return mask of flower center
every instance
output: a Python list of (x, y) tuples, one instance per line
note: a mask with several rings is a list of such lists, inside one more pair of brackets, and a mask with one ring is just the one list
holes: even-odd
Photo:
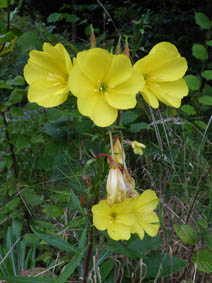
[(113, 220), (116, 220), (116, 213), (112, 212), (111, 215), (110, 215)]
[(110, 216), (109, 214), (110, 224), (115, 223), (119, 223), (120, 222), (119, 218), (120, 220), (120, 216), (115, 213), (116, 212), (111, 212)]
[(108, 88), (106, 84), (104, 83), (100, 83), (99, 88), (99, 93), (105, 93), (106, 92)]

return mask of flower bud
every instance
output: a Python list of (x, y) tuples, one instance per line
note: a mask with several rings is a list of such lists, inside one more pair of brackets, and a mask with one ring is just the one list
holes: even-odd
[(136, 141), (132, 141), (131, 144), (132, 147), (135, 154), (142, 155), (143, 155), (143, 153), (142, 149), (144, 149), (147, 147), (145, 145)]

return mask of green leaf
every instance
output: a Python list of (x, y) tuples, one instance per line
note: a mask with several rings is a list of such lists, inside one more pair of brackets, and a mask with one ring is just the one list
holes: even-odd
[(22, 116), (24, 115), (24, 111), (21, 107), (17, 106), (13, 106), (12, 108), (11, 106), (11, 112), (13, 117)]
[(212, 80), (212, 70), (206, 70), (202, 72), (202, 77), (203, 77), (207, 80)]
[(194, 123), (199, 127), (204, 130), (207, 128), (206, 122), (205, 124), (203, 121), (201, 121), (195, 120)]
[(184, 105), (180, 108), (181, 110), (182, 111), (188, 115), (192, 115), (196, 114), (195, 108), (193, 106), (189, 105), (185, 105), (187, 104)]
[(198, 233), (193, 228), (186, 224), (184, 224), (180, 226), (178, 225), (174, 225), (174, 229), (176, 233), (182, 241), (186, 244), (194, 245), (196, 242), (198, 238)]
[(86, 246), (87, 232), (87, 228), (86, 226), (82, 233), (80, 238), (78, 246), (80, 250), (81, 249), (84, 248)]
[(100, 269), (101, 278), (102, 282), (106, 282), (105, 281), (108, 276), (112, 271), (112, 270), (114, 267), (114, 260), (110, 259), (106, 261), (105, 261), (101, 264)]
[(196, 12), (195, 15), (195, 20), (196, 24), (197, 24), (203, 29), (208, 29), (208, 30), (212, 27), (212, 23), (208, 17), (204, 14), (200, 12)]
[[(7, 8), (8, 4), (8, 0), (0, 0), (0, 8)], [(10, 3), (10, 5), (13, 5), (14, 4), (14, 0), (11, 0)]]
[(212, 47), (212, 40), (208, 40), (210, 41), (206, 41), (206, 44), (211, 47)]
[(57, 120), (63, 116), (64, 115), (63, 111), (60, 110), (55, 108), (56, 109), (51, 109), (47, 111), (47, 116), (46, 114), (48, 121), (52, 121)]
[(23, 98), (24, 91), (22, 89), (16, 88), (11, 92), (9, 99), (9, 103), (12, 104), (16, 104), (21, 102)]
[(66, 17), (66, 14), (62, 13), (58, 13), (54, 12), (56, 13), (52, 13), (48, 16), (47, 21), (49, 23), (55, 23), (62, 20)]
[(67, 280), (73, 273), (79, 264), (83, 257), (87, 249), (87, 247), (83, 248), (85, 249), (80, 249), (72, 258), (68, 264), (67, 264), (62, 273), (58, 278), (57, 281), (59, 283), (65, 283)]
[(47, 214), (49, 218), (50, 217), (58, 217), (62, 216), (64, 212), (63, 211), (60, 207), (54, 205), (50, 205), (46, 204), (44, 206), (43, 212)]
[(167, 277), (183, 269), (187, 265), (186, 261), (175, 256), (170, 257), (166, 254), (163, 254), (153, 253), (149, 255), (147, 259), (144, 259), (144, 264), (146, 265), (147, 271), (145, 278), (154, 278), (157, 276), (158, 279), (163, 277)]
[(139, 116), (139, 114), (134, 111), (127, 110), (129, 111), (124, 111), (121, 116), (121, 123), (124, 124), (128, 124), (134, 122)]
[(83, 214), (84, 212), (84, 210), (80, 203), (79, 199), (78, 198), (74, 192), (73, 190), (70, 191), (71, 197), (71, 201), (73, 205), (73, 207), (79, 211), (79, 212)]
[(212, 96), (203, 96), (199, 98), (199, 102), (204, 105), (212, 106)]
[(17, 42), (18, 47), (20, 47), (23, 53), (26, 53), (31, 50), (36, 49), (40, 49), (41, 47), (41, 42), (37, 34), (33, 32), (29, 31), (28, 32), (24, 32), (17, 40), (16, 42)]
[(212, 260), (211, 251), (209, 250), (203, 249), (205, 250), (200, 250), (199, 252), (194, 254), (192, 258), (193, 263), (197, 263), (197, 269), (202, 272), (208, 273), (212, 273)]
[(184, 77), (185, 80), (188, 86), (191, 90), (199, 90), (201, 85), (201, 80), (196, 76), (192, 75), (188, 75)]
[(14, 244), (14, 240), (18, 240), (16, 239), (13, 240), (13, 237), (11, 227), (9, 227), (7, 231), (6, 240), (6, 245), (7, 251), (10, 251), (9, 256), (10, 263), (12, 267), (13, 273), (15, 275), (17, 275), (17, 266), (16, 262), (17, 258), (16, 259), (14, 248), (12, 248), (13, 244)]
[(23, 237), (27, 245), (28, 244), (30, 246), (37, 244), (41, 241), (40, 240), (36, 235), (31, 233), (28, 233), (23, 236)]
[(139, 122), (141, 123), (135, 123), (130, 125), (130, 127), (129, 131), (132, 133), (136, 133), (144, 129), (147, 129), (148, 125), (148, 124), (144, 122)]
[(23, 77), (24, 76), (16, 76), (15, 78), (10, 81), (9, 81), (11, 85), (20, 86), (25, 85), (25, 81)]
[(15, 36), (13, 32), (10, 31), (2, 35), (0, 35), (0, 43), (3, 43), (11, 41), (14, 37)]
[(212, 234), (208, 232), (205, 232), (204, 237), (205, 242), (208, 249), (212, 251)]
[(16, 147), (18, 151), (20, 151), (26, 147), (29, 143), (29, 142), (28, 138), (22, 135), (19, 135), (16, 140), (15, 143), (15, 147)]
[(3, 89), (1, 88), (6, 89), (12, 89), (14, 88), (10, 85), (6, 83), (2, 80), (0, 80), (0, 89)]
[(74, 247), (70, 244), (64, 240), (58, 237), (54, 236), (39, 232), (32, 228), (33, 232), (41, 239), (51, 245), (61, 250), (63, 250), (72, 254), (76, 251), (76, 248)]
[(119, 254), (119, 253), (128, 257), (134, 258), (139, 257), (140, 257), (140, 254), (133, 250), (127, 247), (127, 246), (120, 242), (109, 239), (109, 237), (108, 236), (109, 242), (106, 244), (96, 245), (97, 247), (102, 248), (106, 250), (111, 251), (113, 253)]
[(202, 60), (203, 61), (207, 60), (208, 58), (208, 53), (206, 49), (203, 45), (194, 43), (192, 47), (192, 55), (198, 59)]
[(43, 198), (42, 194), (39, 195), (34, 192), (35, 191), (31, 189), (27, 187), (27, 189), (26, 187), (24, 191), (23, 189), (23, 193), (22, 191), (23, 196), (27, 202), (28, 203), (33, 207), (34, 206), (39, 205), (43, 202)]
[(129, 242), (128, 248), (135, 251), (141, 257), (143, 257), (145, 253), (150, 252), (151, 250), (159, 248), (161, 245), (161, 241), (159, 237), (158, 236), (154, 237), (153, 238), (146, 235), (145, 236), (143, 240), (138, 239), (138, 238), (134, 240)]
[(66, 14), (65, 18), (66, 22), (73, 23), (77, 22), (80, 18), (73, 14)]

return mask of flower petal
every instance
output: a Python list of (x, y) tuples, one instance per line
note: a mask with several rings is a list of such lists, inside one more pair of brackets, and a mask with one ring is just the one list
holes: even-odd
[(118, 110), (112, 107), (107, 103), (103, 97), (104, 96), (99, 95), (97, 99), (96, 104), (90, 117), (97, 126), (104, 127), (112, 125), (113, 123), (116, 119), (118, 115)]
[(140, 224), (144, 230), (149, 236), (154, 237), (158, 234), (158, 231), (160, 226), (161, 225), (157, 224), (144, 223), (143, 222)]
[(100, 230), (104, 230), (107, 229), (109, 222), (109, 217), (108, 217), (111, 212), (111, 208), (109, 206), (107, 202), (107, 200), (103, 200), (98, 203), (98, 204), (93, 206), (92, 208), (93, 218), (93, 222), (95, 227)]
[(142, 227), (143, 226), (140, 226), (136, 221), (131, 227), (131, 233), (137, 233), (138, 234), (140, 239), (142, 240), (144, 237), (144, 231)]
[(67, 76), (66, 65), (63, 64), (63, 62), (55, 60), (55, 58), (54, 57), (47, 53), (42, 51), (33, 50), (28, 54), (30, 54), (30, 58), (28, 62), (34, 64), (38, 66), (45, 71), (46, 71), (51, 74), (56, 74), (60, 75), (62, 74)]
[(96, 105), (99, 98), (97, 94), (94, 92), (87, 92), (85, 96), (81, 97), (81, 96), (77, 99), (77, 103), (78, 109), (81, 114), (86, 116), (91, 117), (92, 114), (95, 110)]
[(112, 238), (114, 240), (129, 240), (129, 239), (131, 235), (130, 226), (127, 226), (123, 224), (119, 223), (113, 223), (109, 225), (107, 231), (111, 239)]
[(24, 74), (25, 80), (26, 80), (28, 84), (30, 84), (37, 80), (41, 80), (46, 77), (47, 77), (49, 73), (45, 70), (43, 69), (38, 65), (34, 64), (29, 60), (27, 64), (25, 65), (24, 70)]
[(53, 107), (63, 103), (67, 98), (68, 96), (69, 89), (66, 84), (62, 85), (63, 84), (54, 85), (44, 80), (42, 81), (36, 81), (30, 85), (28, 92), (28, 99), (30, 102), (34, 102), (44, 107)]
[(159, 103), (157, 98), (146, 86), (142, 91), (142, 93), (141, 93), (144, 99), (147, 103), (148, 104), (153, 108), (157, 108), (159, 107)]
[(138, 212), (143, 212), (141, 213), (147, 212), (151, 212), (157, 207), (159, 200), (157, 197), (155, 192), (151, 190), (146, 190), (139, 196), (134, 199), (133, 200), (133, 205), (134, 209)]
[(109, 89), (108, 94), (104, 95), (106, 100), (112, 107), (120, 109), (127, 109), (134, 108), (136, 104), (136, 94), (141, 90), (139, 89), (143, 88), (144, 82), (143, 76), (138, 73), (137, 71), (133, 70), (132, 69), (130, 78), (122, 83), (118, 85), (117, 85), (113, 88)]
[(179, 80), (171, 82), (167, 82), (153, 83), (149, 88), (152, 93), (162, 102), (169, 105), (177, 108), (180, 107), (181, 101), (181, 100), (184, 96), (188, 95), (188, 88), (186, 83), (184, 79), (179, 79)]
[(98, 81), (102, 82), (103, 78), (104, 78), (106, 73), (107, 73), (111, 63), (113, 55), (111, 54), (107, 51), (103, 49), (99, 48), (94, 48), (89, 50), (83, 51), (78, 53), (77, 58), (77, 64), (79, 64), (79, 67), (81, 71), (86, 76), (95, 84)]
[(187, 69), (187, 63), (185, 58), (181, 57), (176, 47), (172, 44), (168, 42), (161, 42), (153, 47), (148, 55), (141, 59), (137, 61), (135, 65), (135, 69), (139, 69), (146, 79), (151, 79), (151, 81), (174, 81), (179, 79), (183, 77)]
[(68, 53), (64, 47), (61, 43), (59, 43), (54, 46), (48, 43), (44, 43), (43, 46), (43, 50), (50, 55), (59, 62), (63, 63), (63, 66), (66, 67), (66, 71), (69, 72), (71, 71), (72, 67), (72, 65), (70, 57)]
[(106, 74), (105, 78), (104, 79), (105, 83), (108, 84), (115, 86), (120, 84), (124, 82), (129, 79), (131, 75), (132, 65), (130, 59), (126, 55), (122, 54), (117, 54), (119, 55), (113, 55), (112, 60), (112, 64), (111, 62), (110, 68)]
[[(91, 80), (86, 76), (81, 71), (78, 65), (76, 63), (70, 74), (68, 82), (69, 87), (74, 96), (81, 97), (81, 98), (85, 97), (85, 99), (88, 95), (88, 93), (93, 93), (95, 86)], [(87, 105), (88, 107), (89, 100), (87, 100)]]

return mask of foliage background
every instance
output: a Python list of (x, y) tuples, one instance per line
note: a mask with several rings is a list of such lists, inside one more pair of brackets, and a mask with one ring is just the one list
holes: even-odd
[[(109, 239), (106, 234), (97, 234), (88, 275), (92, 281), (95, 277), (100, 282), (153, 282), (175, 282), (183, 280), (187, 282), (211, 282), (212, 262), (210, 255), (212, 247), (211, 225), (212, 219), (211, 169), (212, 159), (212, 146), (211, 109), (212, 103), (211, 27), (205, 28), (198, 23), (195, 13), (203, 13), (211, 19), (212, 5), (209, 1), (128, 1), (53, 1), (14, 1), (10, 8), (12, 38), (3, 37), (7, 32), (7, 8), (0, 8), (0, 33), (0, 44), (6, 43), (11, 50), (0, 57), (0, 198), (0, 237), (1, 241), (0, 254), (0, 276), (27, 275), (40, 274), (46, 276), (45, 280), (52, 278), (61, 282), (72, 282), (85, 276), (85, 263), (90, 237), (91, 222), (90, 209), (92, 202), (91, 190), (95, 190), (101, 187), (103, 196), (107, 166), (104, 160), (100, 162), (93, 159), (92, 153), (101, 153), (104, 140), (104, 130), (93, 126), (91, 121), (80, 115), (75, 106), (75, 98), (70, 96), (69, 100), (62, 106), (48, 110), (27, 102), (27, 86), (23, 78), (23, 68), (28, 59), (29, 51), (33, 49), (41, 49), (44, 41), (54, 44), (62, 41), (72, 56), (76, 55), (76, 51), (89, 48), (90, 24), (94, 26), (98, 46), (115, 50), (120, 35), (122, 35), (121, 45), (124, 49), (124, 36), (128, 37), (133, 62), (146, 55), (153, 45), (161, 41), (169, 41), (176, 45), (182, 55), (187, 59), (189, 67), (186, 79), (190, 89), (189, 96), (184, 99), (181, 108), (177, 110), (161, 105), (159, 110), (152, 111), (139, 96), (137, 109), (124, 112), (121, 119), (122, 131), (125, 139), (142, 141), (147, 147), (144, 156), (138, 157), (127, 147), (128, 165), (132, 170), (136, 181), (136, 188), (140, 191), (150, 188), (155, 189), (161, 201), (158, 212), (161, 222), (161, 229), (158, 237), (151, 239), (146, 237), (143, 242), (134, 237), (127, 243), (117, 243)], [(197, 49), (194, 44), (201, 44), (207, 52)], [(18, 255), (21, 255), (21, 261), (17, 261)], [(119, 133), (119, 129), (114, 129), (114, 133)], [(205, 74), (205, 70), (211, 71)]]

